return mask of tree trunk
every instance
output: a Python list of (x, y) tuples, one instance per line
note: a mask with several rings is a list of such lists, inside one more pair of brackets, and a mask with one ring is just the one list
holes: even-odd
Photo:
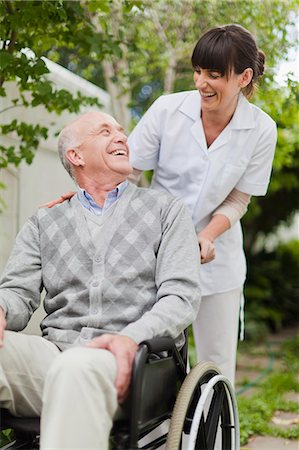
[(131, 118), (130, 111), (128, 106), (131, 100), (130, 89), (125, 90), (123, 86), (119, 86), (119, 84), (113, 81), (113, 78), (118, 78), (117, 72), (113, 66), (112, 62), (108, 60), (103, 60), (102, 65), (105, 80), (106, 88), (111, 98), (112, 114), (116, 119), (124, 128), (128, 133), (130, 126)]

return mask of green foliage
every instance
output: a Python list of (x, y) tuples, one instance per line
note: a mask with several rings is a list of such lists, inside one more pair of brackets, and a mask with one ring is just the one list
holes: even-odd
[(294, 339), (290, 340), (283, 343), (282, 348), (282, 350), (283, 358), (287, 368), (295, 373), (299, 371), (299, 360), (298, 356), (299, 352), (299, 335)]
[(277, 124), (278, 128), (278, 141), (274, 160), (272, 177), (268, 192), (266, 197), (256, 197), (252, 199), (248, 212), (243, 220), (243, 224), (246, 252), (250, 262), (256, 248), (254, 244), (257, 240), (264, 241), (267, 234), (275, 231), (282, 221), (290, 221), (295, 213), (299, 208), (299, 111), (298, 107), (299, 95), (299, 84), (290, 77), (288, 87), (279, 88), (276, 85), (266, 86), (258, 91), (255, 102), (270, 115)]
[[(135, 43), (139, 51), (139, 58), (136, 58), (136, 52), (129, 54), (132, 83), (134, 90), (134, 104), (138, 105), (140, 101), (138, 97), (142, 85), (149, 84), (152, 88), (152, 94), (142, 102), (142, 110), (146, 109), (153, 100), (163, 93), (165, 86), (165, 76), (170, 66), (173, 67), (175, 78), (173, 87), (174, 91), (194, 89), (190, 58), (195, 43), (206, 30), (212, 27), (229, 23), (238, 23), (251, 31), (256, 37), (258, 45), (266, 53), (266, 84), (272, 86), (275, 68), (280, 61), (285, 58), (290, 48), (296, 44), (296, 36), (290, 35), (287, 31), (292, 27), (296, 27), (298, 8), (298, 0), (290, 0), (286, 2), (282, 0), (249, 0), (245, 3), (238, 0), (195, 0), (191, 2), (187, 0), (174, 1), (170, 0), (146, 1), (147, 21), (143, 14), (139, 14), (140, 26), (137, 17), (135, 23)], [(152, 12), (156, 13), (157, 18), (153, 20)]]
[(297, 413), (298, 409), (298, 404), (294, 402), (286, 400), (284, 397), (286, 393), (292, 391), (299, 392), (299, 385), (297, 377), (298, 370), (299, 336), (294, 339), (286, 342), (282, 348), (282, 352), (284, 363), (284, 370), (273, 372), (264, 382), (260, 384), (258, 393), (250, 397), (238, 397), (238, 404), (240, 423), (241, 445), (246, 444), (249, 438), (254, 435), (268, 435), (285, 438), (294, 439), (299, 439), (299, 427), (298, 425), (285, 429), (280, 428), (271, 423), (271, 419), (274, 415), (276, 411), (292, 412)]
[[(94, 35), (92, 26), (79, 2), (50, 1), (44, 2), (29, 1), (23, 2), (1, 0), (0, 5), (0, 24), (2, 32), (0, 56), (1, 67), (0, 86), (0, 96), (5, 97), (8, 83), (14, 81), (19, 91), (9, 105), (0, 112), (3, 114), (8, 110), (19, 107), (34, 108), (40, 105), (44, 106), (47, 111), (59, 114), (63, 111), (78, 112), (82, 105), (100, 105), (98, 99), (84, 96), (79, 92), (74, 96), (64, 89), (57, 89), (47, 76), (49, 71), (42, 57), (52, 46), (57, 45), (73, 46), (79, 43), (83, 51), (88, 52), (95, 43), (91, 37), (95, 37), (98, 49), (102, 49), (102, 37)], [(41, 138), (46, 140), (48, 129), (38, 124), (29, 124), (22, 121), (14, 120), (10, 123), (3, 124), (5, 119), (0, 127), (1, 134), (5, 135), (13, 133), (18, 135), (21, 143), (19, 147), (0, 145), (0, 168), (7, 167), (8, 164), (19, 165), (23, 159), (30, 165)], [(107, 40), (103, 40), (107, 47)]]
[(282, 244), (276, 249), (270, 252), (262, 251), (251, 257), (249, 266), (247, 282), (245, 287), (246, 309), (246, 338), (256, 340), (262, 337), (259, 328), (261, 323), (266, 324), (268, 331), (278, 331), (283, 325), (294, 323), (298, 318), (299, 278), (298, 280), (299, 266), (299, 241), (295, 240), (286, 244)]
[(6, 429), (8, 430), (4, 430), (0, 431), (0, 449), (10, 443), (14, 440), (14, 433), (12, 429)]
[(11, 164), (18, 166), (23, 159), (30, 165), (34, 157), (34, 150), (37, 149), (41, 138), (46, 139), (48, 135), (48, 129), (39, 125), (33, 125), (23, 122), (17, 122), (17, 120), (13, 120), (9, 125), (0, 125), (0, 128), (3, 135), (7, 135), (14, 132), (19, 136), (21, 144), (18, 149), (13, 146), (5, 147), (0, 144), (0, 168), (6, 167)]

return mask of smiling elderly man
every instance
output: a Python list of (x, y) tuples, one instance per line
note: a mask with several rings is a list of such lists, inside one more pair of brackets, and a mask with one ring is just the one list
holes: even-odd
[[(77, 183), (79, 191), (72, 199), (50, 209), (42, 208), (25, 223), (17, 238), (16, 243), (1, 280), (0, 293), (0, 406), (9, 409), (12, 414), (23, 416), (41, 416), (41, 449), (83, 449), (107, 450), (113, 416), (117, 407), (117, 401), (122, 402), (127, 394), (130, 382), (132, 364), (139, 342), (157, 336), (171, 336), (175, 338), (195, 319), (199, 306), (199, 252), (193, 225), (181, 201), (164, 193), (138, 188), (126, 180), (132, 170), (128, 160), (127, 139), (120, 125), (109, 115), (98, 112), (91, 112), (82, 116), (64, 129), (59, 136), (59, 153), (64, 166)], [(41, 324), (42, 337), (16, 333), (25, 327), (33, 311), (39, 306), (42, 288), (46, 293), (44, 304), (46, 315)]]

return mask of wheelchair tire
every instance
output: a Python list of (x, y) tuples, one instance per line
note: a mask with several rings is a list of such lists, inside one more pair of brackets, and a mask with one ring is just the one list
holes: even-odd
[[(192, 369), (185, 379), (180, 389), (172, 414), (166, 445), (166, 450), (213, 450), (216, 438), (219, 422), (221, 422), (221, 432), (222, 450), (239, 450), (239, 430), (238, 413), (233, 391), (229, 381), (221, 375), (219, 370), (213, 363), (207, 362), (201, 362)], [(182, 447), (182, 441), (183, 433), (189, 435), (189, 441), (187, 446)], [(204, 406), (208, 406), (208, 411), (203, 411)], [(201, 388), (205, 385), (203, 392)]]

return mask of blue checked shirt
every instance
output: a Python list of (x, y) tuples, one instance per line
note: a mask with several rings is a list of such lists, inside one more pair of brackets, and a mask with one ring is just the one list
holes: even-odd
[(87, 209), (91, 212), (98, 216), (100, 216), (113, 205), (113, 204), (122, 194), (128, 185), (128, 181), (126, 180), (121, 183), (113, 190), (109, 192), (103, 207), (101, 207), (96, 203), (92, 197), (86, 190), (79, 188), (78, 193), (78, 198), (81, 204)]

